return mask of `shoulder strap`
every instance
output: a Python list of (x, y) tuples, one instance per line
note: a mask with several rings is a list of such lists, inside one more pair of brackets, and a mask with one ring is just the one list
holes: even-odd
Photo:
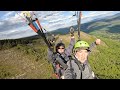
[(73, 73), (75, 72), (73, 72), (74, 70), (72, 67), (72, 62), (71, 64), (72, 59), (70, 59), (70, 69), (72, 76), (73, 79), (75, 79), (75, 77)]
[(81, 75), (80, 79), (82, 79), (82, 74), (83, 68), (79, 62), (80, 61), (75, 60), (75, 62), (78, 66), (80, 71), (81, 71)]
[(75, 79), (76, 79), (77, 76), (75, 72), (74, 74), (74, 68), (72, 66), (72, 62), (70, 61), (74, 61), (76, 64), (75, 60), (76, 61), (74, 57), (70, 56), (69, 55), (70, 65), (70, 69), (72, 74), (72, 78)]
[(68, 63), (67, 62), (61, 55), (62, 54), (57, 53), (59, 57), (63, 60), (64, 63)]
[[(56, 57), (56, 59), (55, 62), (59, 63), (62, 66), (63, 69), (66, 69), (68, 67), (67, 64), (63, 60), (65, 60), (60, 54), (57, 55), (60, 57), (61, 59), (60, 59)], [(61, 59), (63, 59), (61, 60)]]

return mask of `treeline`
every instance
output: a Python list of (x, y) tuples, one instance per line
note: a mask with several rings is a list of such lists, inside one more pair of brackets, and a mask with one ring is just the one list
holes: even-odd
[(18, 45), (19, 44), (26, 45), (31, 43), (35, 40), (41, 37), (37, 35), (36, 36), (26, 37), (27, 38), (14, 39), (10, 39), (0, 40), (0, 51), (2, 49), (6, 49), (14, 47)]
[(19, 44), (27, 44), (33, 42), (30, 40), (26, 40), (16, 39), (14, 40), (1, 40), (0, 43), (0, 49), (11, 48), (18, 45)]

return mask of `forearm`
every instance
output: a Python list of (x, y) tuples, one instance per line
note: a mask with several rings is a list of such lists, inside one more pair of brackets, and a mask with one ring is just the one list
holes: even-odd
[(48, 47), (48, 60), (52, 62), (53, 62), (53, 53)]
[(91, 44), (89, 48), (89, 51), (88, 56), (89, 56), (92, 50), (96, 45), (96, 42), (95, 42), (91, 43)]
[(70, 46), (72, 46), (73, 47), (75, 43), (75, 38), (73, 37), (75, 36), (71, 37)]
[(74, 46), (75, 42), (75, 38), (71, 38), (70, 44), (69, 45), (66, 49), (66, 54), (68, 55), (72, 53), (72, 50)]
[(92, 51), (92, 49), (96, 46), (96, 42), (95, 42), (91, 43), (91, 44), (89, 48), (90, 51)]

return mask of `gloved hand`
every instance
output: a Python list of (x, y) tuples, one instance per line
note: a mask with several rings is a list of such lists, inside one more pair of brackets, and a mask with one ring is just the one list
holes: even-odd
[(52, 47), (53, 46), (55, 45), (55, 37), (51, 36), (49, 38), (48, 36), (48, 41)]
[(70, 34), (72, 38), (74, 35), (74, 28), (72, 27), (70, 27)]
[(50, 45), (53, 46), (55, 45), (55, 41), (49, 41)]

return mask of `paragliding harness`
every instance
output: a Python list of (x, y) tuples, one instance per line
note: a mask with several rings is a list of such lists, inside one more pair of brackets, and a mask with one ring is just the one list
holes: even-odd
[[(82, 74), (83, 75), (82, 73), (85, 69), (84, 63), (83, 65), (74, 57), (75, 58), (70, 57), (70, 70), (72, 75), (72, 79), (76, 79), (76, 73), (74, 73), (74, 70), (72, 66), (72, 60), (74, 60), (74, 61), (77, 65), (80, 71), (81, 75), (80, 74), (80, 79), (84, 79), (83, 78)], [(93, 72), (88, 62), (87, 65), (89, 69), (89, 71), (93, 73)], [(92, 77), (94, 77), (94, 79), (98, 79), (98, 77), (96, 75)]]
[(81, 75), (80, 79), (82, 79), (82, 72), (85, 68), (80, 64), (79, 63), (75, 58), (74, 60), (71, 56), (70, 59), (70, 69), (72, 76), (73, 79), (76, 79), (76, 73), (75, 75), (74, 70), (72, 66), (72, 62), (71, 62), (73, 59), (78, 66), (80, 71), (81, 71)]
[[(58, 75), (58, 79), (61, 79), (61, 77), (63, 74), (64, 70), (68, 67), (66, 63), (67, 63), (67, 59), (66, 61), (65, 58), (59, 53), (54, 53), (55, 55), (54, 66), (53, 64), (54, 72)], [(59, 66), (59, 70), (58, 67), (55, 67), (58, 65)]]

